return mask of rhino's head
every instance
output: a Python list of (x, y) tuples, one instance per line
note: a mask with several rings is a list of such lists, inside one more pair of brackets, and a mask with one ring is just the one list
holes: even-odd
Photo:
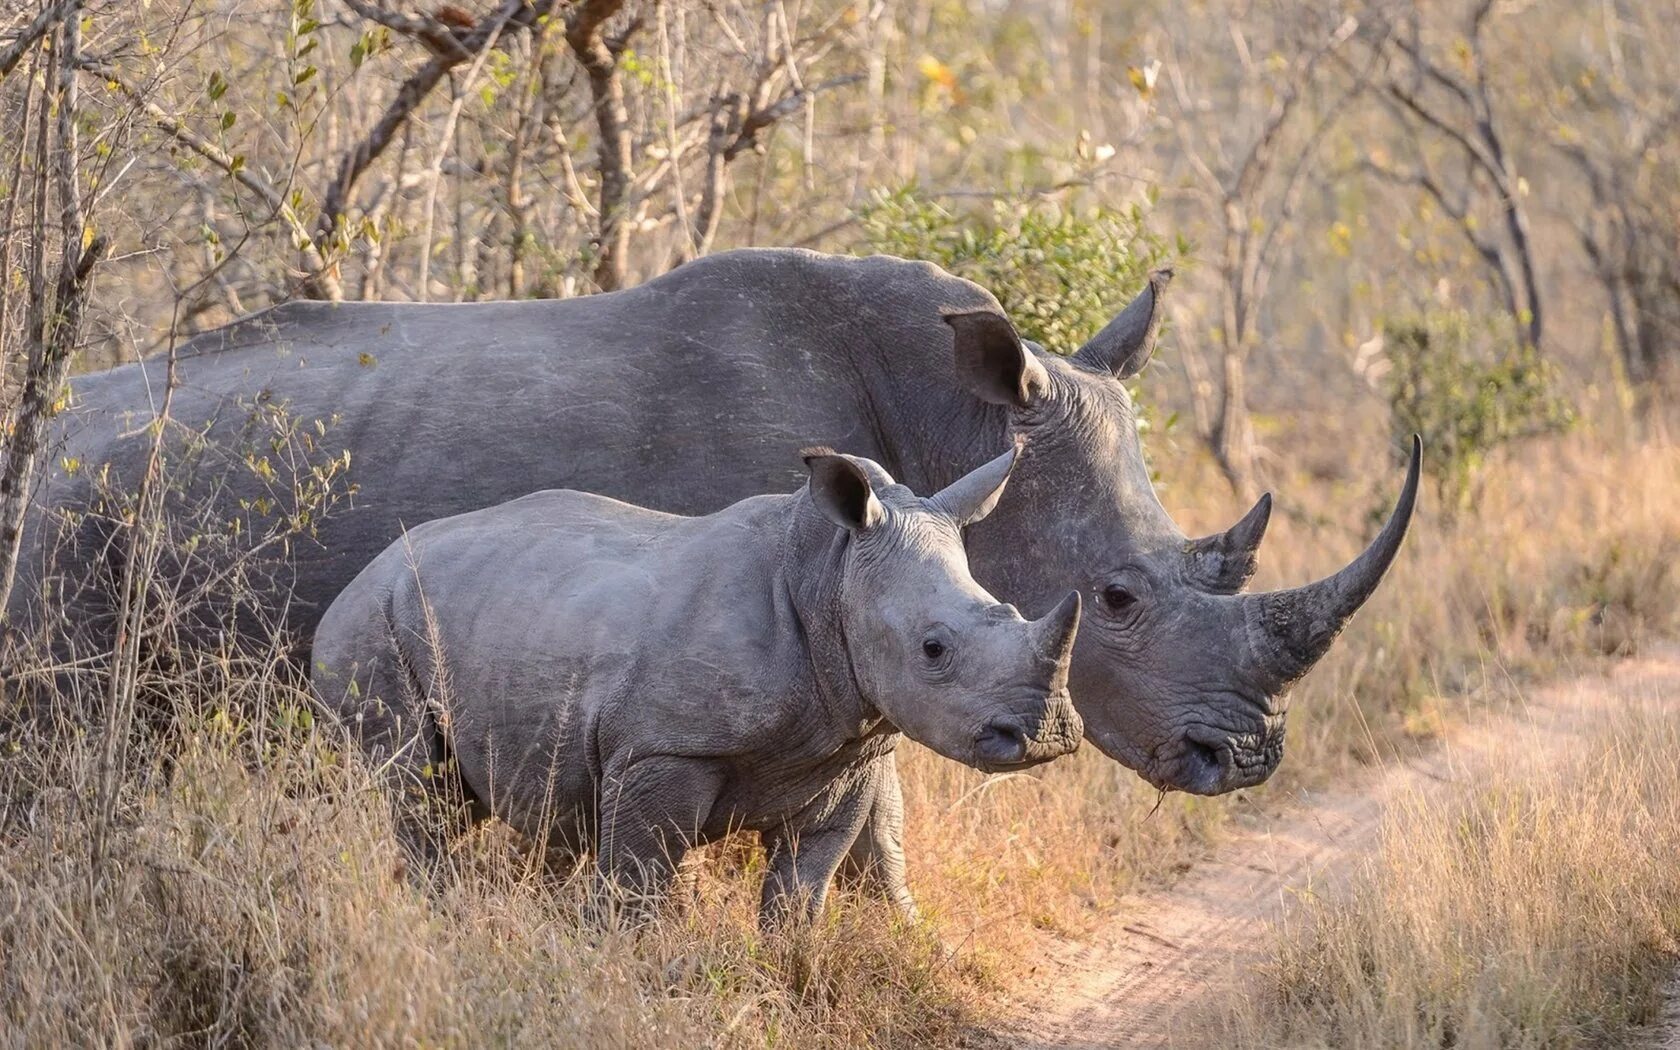
[(1022, 768), (1069, 753), (1078, 746), (1083, 727), (1068, 695), (1068, 673), (1080, 615), (1080, 597), (1073, 592), (1040, 621), (1026, 622), (1012, 605), (1002, 604), (973, 580), (964, 551), (960, 529), (984, 518), (997, 503), (1018, 453), (1013, 449), (928, 498), (918, 498), (873, 461), (814, 448), (805, 452), (812, 504), (850, 535), (839, 580), (840, 618), (852, 671), (864, 695), (901, 731), (945, 756), (988, 771)]
[(1259, 783), (1269, 776), (1281, 758), (1288, 690), (1327, 650), (1340, 630), (1378, 584), (1400, 547), (1412, 513), (1420, 463), (1416, 443), (1401, 498), (1382, 532), (1355, 561), (1333, 576), (1298, 589), (1260, 594), (1237, 594), (1252, 574), (1272, 503), (1268, 494), (1227, 533), (1191, 540), (1176, 527), (1157, 499), (1137, 436), (1135, 411), (1123, 382), (1140, 372), (1153, 350), (1167, 273), (1162, 272), (1120, 316), (1069, 359), (1023, 344), (1008, 321), (996, 311), (947, 316), (953, 332), (957, 376), (974, 394), (1008, 412), (1011, 431), (1028, 442), (1001, 511), (970, 537), (970, 552), (981, 583), (1029, 608), (1045, 608), (1071, 587), (1090, 599), (1070, 673), (1074, 698), (1092, 743), (1160, 787), (1212, 795)]

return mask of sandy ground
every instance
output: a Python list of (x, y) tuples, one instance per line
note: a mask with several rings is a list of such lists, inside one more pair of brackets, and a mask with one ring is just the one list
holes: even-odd
[[(1385, 811), (1415, 793), (1452, 791), (1495, 763), (1542, 769), (1563, 757), (1596, 715), (1620, 705), (1680, 700), (1680, 649), (1668, 649), (1615, 665), (1610, 671), (1535, 690), (1522, 703), (1476, 712), (1433, 747), (1324, 791), (1270, 798), (1264, 811), (1171, 888), (1138, 895), (1118, 904), (1108, 922), (1086, 937), (1050, 941), (1022, 996), (1008, 1003), (1000, 1044), (1025, 1048), (1198, 1047), (1217, 1044), (1214, 1008), (1244, 990), (1265, 958), (1271, 925), (1286, 917), (1290, 902), (1308, 894), (1333, 892), (1360, 856), (1376, 847)], [(1680, 1050), (1680, 998), (1676, 998), (1656, 1045)]]

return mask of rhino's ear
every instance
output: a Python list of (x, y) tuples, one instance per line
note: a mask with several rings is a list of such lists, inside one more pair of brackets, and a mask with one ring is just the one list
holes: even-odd
[(1044, 368), (1022, 342), (1006, 317), (994, 310), (947, 314), (943, 317), (954, 333), (954, 362), (957, 377), (972, 394), (987, 402), (1023, 408), (1048, 388), (1048, 376)]
[(826, 448), (803, 449), (801, 455), (810, 473), (809, 489), (813, 502), (822, 513), (836, 525), (854, 532), (862, 532), (878, 524), (884, 513), (865, 472), (853, 461)]
[(933, 508), (953, 519), (959, 527), (965, 527), (979, 522), (991, 513), (1000, 499), (1021, 449), (1021, 444), (1018, 440), (1010, 450), (970, 472), (927, 500)]
[(1072, 356), (1076, 362), (1092, 370), (1108, 372), (1123, 380), (1131, 379), (1142, 371), (1153, 354), (1164, 311), (1162, 298), (1173, 273), (1169, 268), (1151, 272), (1145, 290), (1094, 337)]

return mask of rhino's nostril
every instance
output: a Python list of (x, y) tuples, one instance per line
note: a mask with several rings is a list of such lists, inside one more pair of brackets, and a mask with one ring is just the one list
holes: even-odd
[(975, 742), (976, 755), (982, 763), (1001, 766), (1019, 764), (1026, 760), (1028, 748), (1026, 735), (1022, 727), (1015, 722), (999, 720), (989, 723), (976, 735)]
[(1226, 749), (1221, 748), (1192, 739), (1186, 739), (1185, 744), (1186, 754), (1204, 770), (1216, 771), (1221, 768), (1228, 753)]

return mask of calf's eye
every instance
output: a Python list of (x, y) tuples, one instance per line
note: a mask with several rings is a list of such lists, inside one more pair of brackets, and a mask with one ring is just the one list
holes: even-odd
[(946, 646), (937, 640), (929, 639), (922, 643), (922, 650), (925, 657), (929, 660), (938, 660), (943, 656), (946, 650)]

